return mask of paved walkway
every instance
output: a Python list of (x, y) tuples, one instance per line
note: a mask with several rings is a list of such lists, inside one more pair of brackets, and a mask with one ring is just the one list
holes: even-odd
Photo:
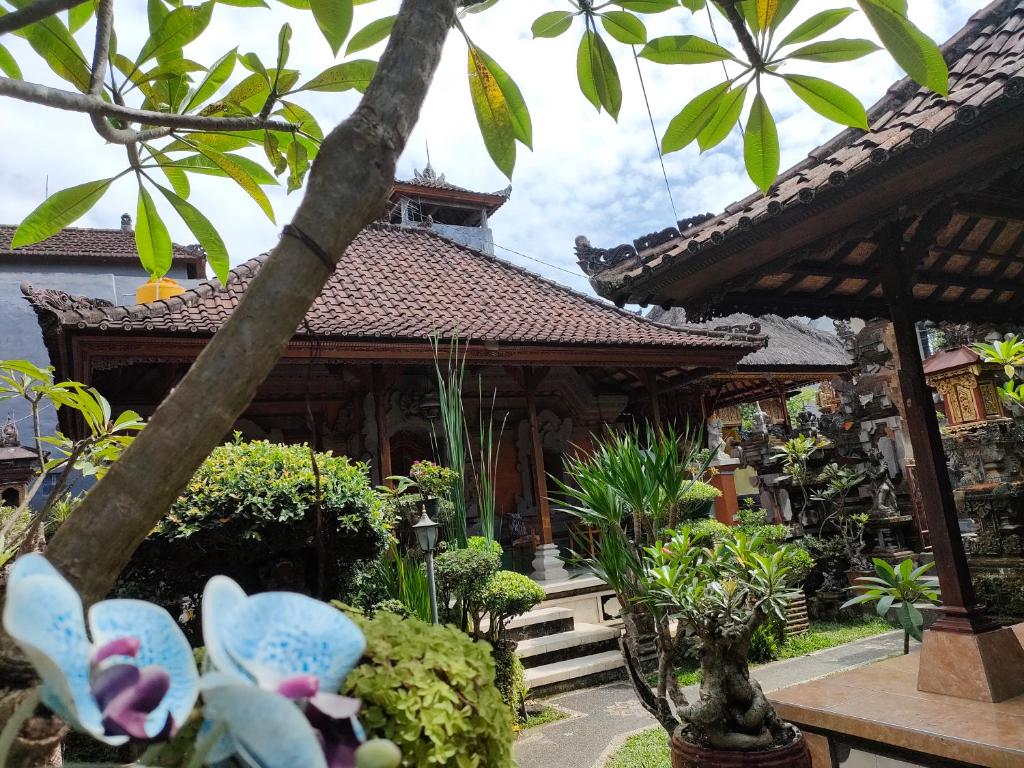
[[(562, 694), (545, 700), (547, 704), (566, 711), (571, 717), (554, 723), (524, 732), (516, 742), (515, 752), (520, 768), (601, 768), (605, 760), (632, 733), (657, 724), (640, 706), (629, 683), (624, 681), (589, 689)], [(766, 692), (828, 675), (902, 652), (902, 631), (896, 631), (821, 651), (803, 657), (776, 662), (756, 668), (751, 672)], [(691, 701), (697, 694), (696, 686), (685, 690)]]

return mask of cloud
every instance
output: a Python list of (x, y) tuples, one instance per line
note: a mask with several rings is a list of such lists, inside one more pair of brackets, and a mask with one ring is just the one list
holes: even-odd
[[(651, 118), (642, 96), (636, 67), (628, 47), (612, 43), (626, 96), (619, 122), (596, 112), (580, 93), (575, 81), (575, 62), (582, 21), (556, 40), (531, 40), (531, 20), (547, 10), (569, 7), (567, 0), (503, 0), (487, 12), (464, 19), (467, 32), (517, 80), (529, 104), (535, 128), (534, 152), (520, 148), (511, 201), (492, 219), (498, 254), (582, 291), (590, 288), (574, 263), (573, 237), (584, 232), (597, 245), (613, 245), (674, 224), (676, 218), (719, 209), (753, 191), (742, 167), (742, 146), (735, 131), (723, 145), (701, 156), (693, 147), (665, 158), (665, 169), (676, 208), (673, 212), (650, 124), (652, 118), (658, 135), (688, 99), (721, 79), (721, 65), (664, 66), (642, 61), (640, 67), (650, 101)], [(0, 209), (9, 223), (19, 221), (50, 192), (91, 179), (110, 176), (124, 168), (124, 149), (102, 145), (84, 116), (8, 101), (4, 102), (4, 160), (0, 167)], [(403, 178), (425, 164), (428, 143), (433, 166), (456, 184), (484, 191), (502, 189), (508, 182), (488, 159), (473, 117), (466, 80), (466, 48), (458, 32), (453, 32), (417, 127), (398, 167)], [(207, 64), (237, 43), (271, 60), (280, 24), (287, 20), (294, 26), (291, 65), (311, 74), (334, 63), (330, 51), (309, 16), (274, 4), (272, 11), (217, 7), (209, 32), (187, 50), (189, 56)], [(220, 230), (236, 263), (271, 248), (299, 200), (300, 192), (287, 196), (282, 186), (269, 191), (277, 213), (277, 224), (270, 223), (247, 196), (224, 181), (193, 176), (192, 202), (204, 210)], [(804, 107), (785, 87), (771, 82), (764, 91), (779, 121), (784, 169), (840, 130)], [(853, 64), (800, 66), (799, 72), (826, 74), (871, 104), (902, 74), (885, 53), (877, 53)], [(978, 8), (978, 0), (915, 0), (911, 16), (928, 33), (940, 41), (950, 36)], [(117, 227), (122, 212), (134, 213), (137, 201), (131, 176), (123, 178), (80, 224)], [(122, 51), (130, 54), (139, 47), (147, 32), (144, 3), (120, 3), (116, 28)], [(645, 17), (651, 34), (712, 34), (706, 17), (681, 11)], [(357, 101), (352, 94), (315, 94), (296, 100), (313, 111), (325, 129), (344, 118)], [(6, 41), (30, 79), (60, 85), (20, 40)], [(384, 0), (357, 8), (356, 28), (397, 8), (396, 0)], [(873, 36), (865, 21), (856, 14), (835, 31), (838, 37)], [(191, 242), (190, 233), (168, 212), (167, 220), (177, 242)], [(819, 9), (819, 2), (803, 1), (793, 20)], [(732, 32), (719, 22), (715, 31), (728, 46)], [(80, 35), (84, 48), (90, 31), (87, 27)]]

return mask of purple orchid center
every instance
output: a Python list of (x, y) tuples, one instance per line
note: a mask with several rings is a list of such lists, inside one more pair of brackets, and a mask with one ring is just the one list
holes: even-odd
[(310, 699), (304, 711), (321, 745), (329, 768), (355, 768), (355, 752), (365, 740), (365, 733), (356, 716), (360, 707), (360, 700), (335, 694), (319, 693)]
[(163, 668), (156, 666), (140, 668), (131, 663), (109, 663), (114, 658), (137, 658), (141, 642), (135, 637), (119, 637), (96, 649), (90, 658), (91, 674), (90, 689), (101, 710), (104, 733), (108, 736), (126, 736), (140, 742), (167, 741), (177, 729), (170, 714), (157, 735), (148, 736), (145, 726), (147, 718), (160, 704), (170, 688), (170, 676)]
[(277, 693), (289, 699), (295, 700), (300, 699), (310, 699), (318, 693), (319, 687), (319, 679), (313, 675), (298, 675), (284, 679), (280, 682), (277, 689)]

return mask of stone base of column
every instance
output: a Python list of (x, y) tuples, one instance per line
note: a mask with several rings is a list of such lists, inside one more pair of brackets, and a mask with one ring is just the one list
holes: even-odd
[(918, 677), (918, 690), (977, 701), (998, 702), (1024, 694), (1024, 648), (1012, 628), (1002, 628), (978, 634), (964, 634), (946, 631), (929, 630), (924, 633)]
[(543, 544), (536, 549), (532, 565), (533, 571), (531, 575), (532, 579), (539, 582), (566, 580), (569, 575), (559, 555), (559, 547), (554, 544)]

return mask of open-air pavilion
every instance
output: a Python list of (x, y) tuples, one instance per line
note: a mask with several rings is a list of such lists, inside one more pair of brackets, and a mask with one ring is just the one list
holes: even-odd
[[(683, 307), (692, 319), (736, 312), (889, 319), (893, 325), (902, 394), (901, 412), (913, 448), (916, 482), (927, 518), (927, 539), (937, 564), (945, 613), (926, 635), (915, 675), (896, 670), (837, 678), (783, 695), (782, 713), (823, 738), (817, 765), (832, 766), (838, 744), (861, 743), (867, 752), (912, 751), (904, 764), (933, 765), (957, 760), (984, 765), (1020, 764), (1024, 718), (1024, 655), (1017, 631), (994, 624), (975, 598), (931, 392), (925, 383), (916, 324), (923, 321), (1018, 322), (1024, 299), (1024, 2), (995, 2), (976, 14), (943, 48), (952, 75), (948, 99), (903, 80), (868, 112), (872, 131), (846, 130), (781, 176), (769, 194), (747, 197), (699, 225), (638, 240), (646, 248), (580, 249), (596, 291), (617, 303)], [(944, 703), (950, 696), (991, 703), (985, 705)], [(966, 720), (948, 717), (961, 710)]]

